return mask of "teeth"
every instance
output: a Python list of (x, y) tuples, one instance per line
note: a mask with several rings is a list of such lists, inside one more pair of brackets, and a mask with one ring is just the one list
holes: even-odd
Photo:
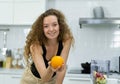
[(48, 33), (52, 36), (56, 34), (54, 33)]

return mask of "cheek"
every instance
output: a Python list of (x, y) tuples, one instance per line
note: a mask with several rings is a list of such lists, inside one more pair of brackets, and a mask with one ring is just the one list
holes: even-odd
[(46, 33), (47, 31), (47, 29), (43, 29), (43, 32)]
[(45, 30), (44, 28), (43, 33), (46, 37), (47, 32), (46, 28)]
[(58, 25), (57, 30), (59, 33), (60, 31), (60, 29)]
[(58, 35), (60, 32), (60, 30), (61, 29), (57, 28)]
[(60, 34), (60, 30), (58, 30), (58, 37)]
[(58, 26), (58, 32), (60, 33), (61, 30)]

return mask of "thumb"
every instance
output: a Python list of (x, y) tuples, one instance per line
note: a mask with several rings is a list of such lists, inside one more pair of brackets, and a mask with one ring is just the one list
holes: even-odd
[(48, 65), (51, 66), (51, 61), (50, 62), (49, 60)]

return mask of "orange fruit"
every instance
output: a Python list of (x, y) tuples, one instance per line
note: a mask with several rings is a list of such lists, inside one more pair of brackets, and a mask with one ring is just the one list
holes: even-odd
[(52, 57), (51, 61), (51, 65), (55, 70), (58, 66), (62, 66), (63, 62), (64, 64), (64, 59), (60, 56), (54, 56), (55, 57)]

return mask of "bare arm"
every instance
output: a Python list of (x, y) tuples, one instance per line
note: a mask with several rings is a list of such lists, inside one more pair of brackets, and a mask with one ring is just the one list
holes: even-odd
[(66, 71), (66, 64), (68, 57), (69, 52), (71, 45), (72, 40), (70, 39), (68, 39), (64, 44), (63, 49), (61, 55), (63, 57), (64, 61), (63, 70), (59, 72), (59, 70), (57, 73), (56, 84), (62, 84)]
[(30, 47), (31, 55), (32, 53), (32, 58), (35, 64), (36, 69), (37, 69), (39, 74), (40, 74), (42, 80), (45, 81), (49, 81), (51, 78), (54, 72), (52, 70), (50, 66), (49, 66), (46, 68), (42, 55), (42, 51), (43, 53), (41, 46), (39, 45), (33, 45)]

